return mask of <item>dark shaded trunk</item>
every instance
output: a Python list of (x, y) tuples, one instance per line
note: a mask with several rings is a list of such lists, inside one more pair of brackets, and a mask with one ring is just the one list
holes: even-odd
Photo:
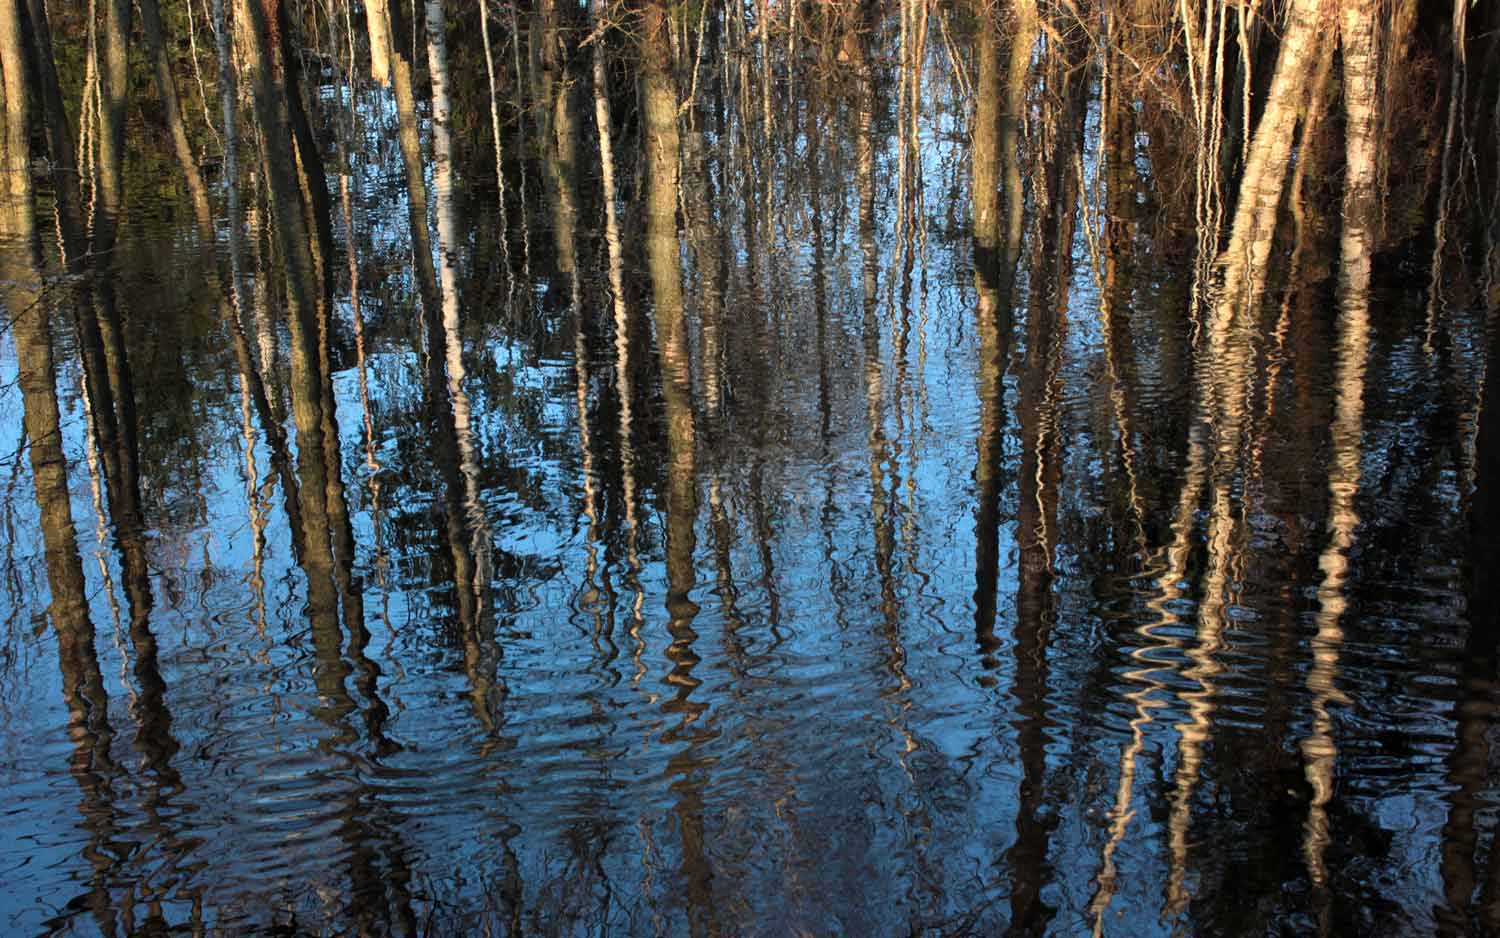
[(971, 147), (972, 229), (977, 331), (979, 338), (979, 435), (974, 479), (976, 492), (975, 626), (978, 648), (988, 668), (996, 665), (991, 657), (1000, 644), (995, 635), (1000, 517), (1005, 435), (1004, 380), (1013, 327), (1013, 287), (1020, 253), (1024, 205), (1018, 151), (1025, 90), (1036, 23), (1034, 6), (1018, 4), (1004, 72), (1001, 67), (999, 30), (989, 3), (977, 2), (976, 94)]
[(82, 201), (79, 182), (79, 164), (70, 121), (65, 108), (53, 52), (50, 23), (47, 16), (45, 0), (29, 0), (22, 15), (30, 20), (20, 27), (26, 39), (33, 57), (38, 83), (36, 91), (43, 105), (44, 123), (54, 187), (54, 198), (65, 265), (70, 266), (79, 263), (86, 249), (86, 241), (82, 219)]
[(143, 31), (152, 61), (152, 71), (174, 153), (187, 185), (197, 219), (203, 245), (211, 245), (214, 239), (213, 221), (206, 188), (187, 134), (180, 101), (172, 71), (165, 33), (157, 0), (137, 0), (141, 15)]

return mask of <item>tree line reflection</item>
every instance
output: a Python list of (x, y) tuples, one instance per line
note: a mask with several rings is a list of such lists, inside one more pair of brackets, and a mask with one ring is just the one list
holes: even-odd
[[(1369, 3), (1055, 5), (1050, 3), (627, 4), (395, 3), (109, 0), (83, 11), (0, 0), (0, 64), (6, 107), (0, 265), (76, 794), (80, 892), (47, 928), (84, 916), (104, 935), (183, 915), (201, 932), (245, 899), (216, 889), (213, 823), (191, 780), (200, 700), (175, 714), (177, 587), (165, 568), (187, 531), (221, 526), (205, 492), (187, 520), (170, 516), (170, 437), (206, 450), (218, 417), (178, 418), (157, 355), (168, 318), (200, 318), (221, 349), (188, 351), (191, 385), (234, 385), (232, 432), (250, 542), (249, 617), (270, 644), (276, 623), (306, 631), (314, 798), (330, 813), (342, 892), (329, 916), (371, 934), (493, 923), (523, 934), (547, 900), (578, 921), (723, 935), (770, 911), (723, 859), (745, 847), (725, 832), (724, 789), (753, 783), (724, 754), (799, 706), (785, 699), (748, 718), (768, 662), (815, 660), (798, 629), (836, 637), (895, 756), (866, 782), (910, 787), (873, 811), (926, 864), (925, 836), (959, 838), (943, 786), (971, 793), (933, 685), (934, 630), (963, 636), (941, 644), (954, 685), (974, 690), (1012, 788), (974, 901), (957, 894), (951, 855), (913, 872), (851, 824), (820, 846), (806, 752), (766, 744), (753, 781), (791, 820), (780, 890), (819, 890), (818, 850), (869, 852), (876, 882), (908, 889), (912, 930), (1001, 927), (1020, 935), (1189, 921), (1210, 932), (1235, 920), (1233, 864), (1260, 865), (1244, 887), (1276, 899), (1259, 915), (1326, 934), (1427, 916), (1442, 933), (1500, 927), (1500, 867), (1483, 824), (1495, 690), (1494, 486), (1500, 455), (1484, 370), (1495, 354), (1493, 122), (1495, 11), (1419, 16)], [(488, 819), (499, 833), (480, 906), (437, 900), (410, 817), (380, 785), (419, 744), (407, 722), (400, 615), (429, 617), (483, 760), (518, 760), (536, 694), (510, 666), (545, 604), (581, 642), (589, 741), (570, 752), (604, 800), (615, 760), (648, 760), (665, 800), (625, 825), (601, 806), (568, 834), (574, 898), (548, 900), (509, 800)], [(1348, 723), (1369, 698), (1364, 551), (1394, 565), (1422, 500), (1465, 531), (1448, 539), (1463, 564), (1460, 671), (1447, 695), (1433, 858), (1442, 901), (1416, 887), (1361, 912), (1360, 837), (1380, 841)], [(1463, 481), (1451, 501), (1408, 480), (1400, 451), (1417, 448)], [(140, 839), (185, 866), (158, 889), (131, 865)], [(1431, 386), (1396, 429), (1376, 403), (1403, 402), (1415, 374)], [(1083, 776), (1100, 811), (1083, 839), (1070, 812)], [(99, 652), (112, 625), (129, 676), (105, 676)], [(172, 274), (143, 263), (140, 245), (165, 232)], [(1254, 829), (1259, 854), (1214, 847), (1237, 824)], [(291, 613), (270, 600), (282, 569), (297, 572)], [(76, 514), (84, 476), (94, 491), (97, 534)], [(951, 464), (962, 464), (963, 492), (931, 493)], [(1399, 169), (1415, 153), (1432, 157), (1426, 179)], [(1267, 737), (1239, 764), (1247, 722)], [(1264, 623), (1248, 665), (1243, 623)], [(614, 848), (641, 845), (624, 874)], [(676, 907), (647, 910), (660, 887)]]

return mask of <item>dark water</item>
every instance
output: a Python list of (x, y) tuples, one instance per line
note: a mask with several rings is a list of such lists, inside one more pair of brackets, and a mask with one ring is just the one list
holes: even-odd
[[(0, 930), (8, 934), (1112, 934), (1462, 933), (1499, 876), (1490, 744), (1496, 702), (1493, 585), (1480, 569), (1497, 466), (1477, 442), (1486, 354), (1482, 309), (1430, 300), (1430, 241), (1382, 253), (1362, 306), (1368, 328), (1350, 328), (1337, 245), (1337, 201), (1307, 197), (1307, 236), (1283, 234), (1246, 342), (1213, 354), (1215, 303), (1195, 302), (1192, 215), (1175, 214), (1144, 140), (1125, 155), (1100, 143), (1104, 110), (1090, 85), (1079, 147), (1057, 154), (1027, 138), (1017, 167), (1029, 191), (1011, 300), (998, 315), (973, 220), (972, 181), (985, 156), (973, 144), (974, 63), (957, 78), (944, 43), (933, 38), (914, 114), (892, 59), (878, 57), (871, 88), (844, 62), (780, 74), (767, 128), (757, 94), (719, 95), (732, 69), (703, 78), (707, 102), (683, 118), (679, 223), (663, 253), (643, 194), (652, 179), (626, 74), (614, 97), (624, 305), (614, 305), (586, 51), (571, 65), (574, 162), (559, 157), (555, 122), (504, 102), (506, 187), (497, 186), (479, 55), (456, 39), (455, 201), (443, 202), (423, 100), (423, 229), (415, 234), (390, 93), (348, 89), (326, 69), (314, 116), (329, 171), (335, 249), (326, 347), (336, 432), (307, 460), (293, 412), (304, 406), (265, 187), (243, 184), (248, 341), (288, 444), (283, 461), (246, 388), (215, 267), (228, 267), (226, 222), (205, 260), (188, 206), (136, 150), (113, 279), (134, 380), (142, 531), (118, 523), (91, 428), (70, 305), (88, 302), (46, 261), (63, 445), (87, 614), (67, 635), (50, 626), (45, 527), (24, 445), (15, 348), (0, 352), (0, 583)], [(326, 491), (333, 562), (320, 567), (285, 485)], [(662, 272), (680, 288), (686, 337), (665, 349), (653, 324), (676, 304)], [(437, 295), (422, 295), (421, 251), (437, 252)], [(1065, 211), (1036, 193), (1072, 172)], [(690, 394), (672, 390), (685, 355)]]

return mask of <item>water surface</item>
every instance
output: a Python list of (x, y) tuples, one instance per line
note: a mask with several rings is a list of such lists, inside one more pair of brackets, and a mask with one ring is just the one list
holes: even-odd
[[(240, 217), (204, 241), (133, 114), (119, 245), (108, 269), (133, 387), (135, 441), (115, 448), (138, 478), (135, 514), (99, 441), (76, 316), (99, 302), (97, 280), (61, 271), (41, 181), (39, 294), (52, 327), (66, 499), (48, 498), (28, 458), (17, 345), (0, 351), (0, 779), (7, 847), (0, 854), (0, 922), (9, 934), (1235, 934), (1462, 932), (1477, 885), (1493, 880), (1494, 583), (1480, 571), (1500, 466), (1477, 440), (1487, 342), (1479, 304), (1432, 300), (1427, 236), (1386, 245), (1357, 296), (1339, 259), (1338, 200), (1312, 185), (1278, 238), (1263, 293), (1223, 327), (1224, 298), (1195, 276), (1193, 216), (1141, 108), (1109, 98), (1095, 75), (1059, 80), (1043, 41), (1023, 71), (1028, 123), (1013, 150), (985, 142), (982, 100), (1005, 92), (989, 34), (939, 7), (928, 43), (911, 55), (892, 20), (859, 47), (807, 47), (762, 86), (715, 27), (696, 102), (682, 113), (677, 166), (652, 156), (628, 52), (611, 48), (616, 243), (607, 228), (588, 46), (554, 67), (502, 58), (502, 170), (497, 175), (483, 56), (467, 16), (450, 11), (452, 140), (437, 141), (425, 78), (415, 108), (330, 60), (303, 75), (328, 178), (332, 249), (308, 367), (253, 124), (241, 128)], [(51, 579), (59, 504), (75, 526), (80, 577)], [(1007, 241), (1004, 191), (1013, 170), (1025, 186), (1017, 245)], [(246, 308), (224, 287), (236, 250)], [(527, 20), (521, 48), (551, 34)]]

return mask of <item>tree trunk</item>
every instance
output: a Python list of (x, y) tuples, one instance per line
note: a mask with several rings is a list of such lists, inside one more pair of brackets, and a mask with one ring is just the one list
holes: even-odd
[(55, 201), (65, 265), (70, 266), (78, 262), (86, 250), (84, 230), (80, 212), (82, 205), (79, 182), (79, 166), (76, 149), (62, 95), (52, 50), (50, 23), (47, 18), (44, 0), (29, 0), (30, 36), (33, 40), (33, 49), (40, 86), (38, 90), (44, 109), (44, 121), (55, 192)]
[(389, 0), (366, 0), (364, 5), (371, 58), (371, 72), (373, 80), (380, 85), (390, 86), (392, 78), (390, 61), (394, 48), (389, 10)]
[[(459, 286), (459, 223), (454, 178), (454, 146), (446, 45), (446, 25), (440, 0), (426, 0), (428, 42), (427, 47), (432, 87), (433, 166), (442, 304), (443, 357), (447, 372), (447, 386), (462, 479), (462, 501), (475, 569), (469, 582), (460, 586), (473, 592), (478, 612), (482, 615), (487, 588), (488, 532), (479, 498), (479, 457), (471, 422), (470, 402), (465, 387), (465, 368), (463, 362)], [(488, 695), (476, 682), (476, 694), (481, 706), (487, 707)], [(488, 686), (488, 677), (478, 679)]]
[(152, 59), (153, 75), (163, 109), (176, 158), (184, 175), (194, 207), (202, 239), (205, 245), (210, 245), (214, 239), (213, 220), (206, 189), (186, 132), (180, 101), (173, 75), (157, 0), (137, 0), (141, 14), (143, 30)]
[[(1004, 374), (1010, 350), (1014, 282), (1022, 235), (1023, 203), (1017, 146), (1036, 23), (1035, 5), (1027, 0), (1017, 4), (1007, 59), (1002, 70), (999, 33), (988, 0), (975, 0), (975, 15), (979, 20), (971, 169), (973, 243), (976, 297), (976, 325), (980, 342), (980, 434), (974, 475), (976, 490), (976, 585), (975, 590), (976, 640), (982, 655), (989, 656), (1000, 647), (994, 633), (997, 596), (1001, 476), (1004, 436)], [(986, 667), (997, 664), (986, 656)]]
[(276, 43), (275, 53), (279, 58), (279, 82), (285, 105), (285, 113), (295, 147), (297, 179), (303, 197), (301, 203), (307, 228), (316, 238), (308, 245), (319, 287), (317, 298), (320, 310), (325, 308), (331, 297), (333, 281), (332, 259), (334, 251), (332, 228), (332, 202), (324, 165), (302, 98), (301, 58), (295, 46), (295, 35), (284, 0), (261, 0), (267, 11), (271, 37)]
[(327, 626), (331, 616), (336, 630), (337, 600), (332, 588), (333, 558), (328, 512), (320, 348), (314, 268), (297, 175), (286, 101), (293, 91), (278, 80), (266, 11), (259, 0), (236, 0), (236, 27), (242, 56), (249, 69), (252, 102), (262, 133), (262, 160), (269, 189), (269, 204), (285, 270), (291, 350), (292, 409), (297, 436), (300, 505), (306, 550), (302, 559), (308, 575), (310, 611), (325, 644), (332, 642)]
[(1324, 0), (1290, 0), (1277, 63), (1264, 108), (1253, 135), (1233, 218), (1230, 241), (1216, 263), (1225, 271), (1225, 293), (1242, 295), (1247, 309), (1258, 299), (1270, 251), (1285, 181), (1292, 164), (1291, 155), (1298, 119), (1307, 98), (1308, 80), (1320, 55), (1332, 55), (1332, 45), (1322, 40)]
[[(32, 99), (33, 95), (27, 77), (22, 36), (22, 16), (18, 0), (0, 0), (0, 67), (4, 93), (4, 149), (0, 156), (0, 193), (7, 201), (7, 218), (11, 228), (24, 229), (26, 216), (32, 219), (30, 227), (34, 230), (34, 207), (31, 175), (30, 128)], [(18, 313), (13, 310), (9, 313), (13, 319)]]
[(675, 614), (691, 615), (688, 595), (694, 580), (692, 557), (694, 518), (696, 514), (695, 437), (692, 367), (683, 299), (681, 249), (677, 227), (679, 191), (679, 156), (678, 111), (669, 39), (670, 16), (663, 0), (651, 0), (642, 9), (642, 94), (645, 129), (644, 175), (648, 182), (646, 213), (646, 251), (651, 280), (657, 343), (667, 421), (669, 474), (669, 604), (684, 604)]

